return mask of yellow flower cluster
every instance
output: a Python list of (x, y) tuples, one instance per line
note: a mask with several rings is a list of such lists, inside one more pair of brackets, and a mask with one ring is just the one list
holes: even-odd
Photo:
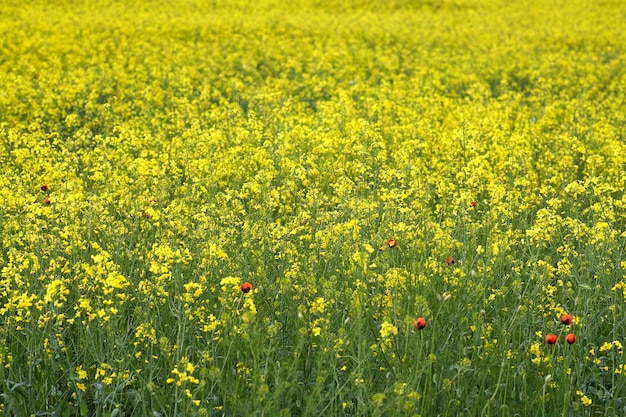
[[(253, 410), (265, 415), (494, 415), (511, 409), (532, 416), (540, 404), (546, 415), (577, 414), (564, 399), (600, 412), (622, 406), (626, 301), (626, 64), (626, 8), (620, 1), (331, 0), (95, 1), (6, 0), (0, 12), (0, 319), (0, 414), (109, 415), (244, 415)], [(544, 332), (566, 339), (558, 317), (571, 312), (573, 342), (545, 345)]]

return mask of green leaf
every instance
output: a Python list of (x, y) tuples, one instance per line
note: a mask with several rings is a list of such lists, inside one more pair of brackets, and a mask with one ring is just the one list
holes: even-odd
[(81, 400), (79, 405), (80, 415), (83, 416), (87, 416), (88, 414), (88, 408), (86, 402), (83, 400)]

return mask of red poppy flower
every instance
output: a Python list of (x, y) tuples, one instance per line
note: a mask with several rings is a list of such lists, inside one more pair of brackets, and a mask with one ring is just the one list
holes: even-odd
[(545, 339), (547, 344), (551, 344), (552, 345), (556, 343), (558, 338), (555, 334), (548, 334)]
[(569, 344), (571, 344), (575, 343), (576, 339), (576, 335), (573, 333), (571, 333), (566, 336), (566, 342)]
[(150, 213), (146, 211), (146, 212), (143, 213), (143, 216), (148, 219), (149, 218), (151, 217)]
[(242, 292), (245, 294), (249, 293), (251, 291), (252, 287), (252, 285), (248, 282), (244, 282), (240, 287)]
[(51, 204), (51, 201), (50, 196), (46, 196), (46, 197), (44, 201), (45, 204), (47, 205)]
[(569, 314), (563, 314), (560, 320), (562, 324), (566, 325), (566, 326), (571, 324), (573, 321), (573, 317)]
[(455, 259), (451, 256), (450, 256), (445, 260), (447, 261), (445, 261), (447, 265), (453, 265), (455, 263)]
[(386, 240), (386, 245), (390, 248), (395, 248), (397, 245), (397, 241), (393, 239), (390, 239)]
[(44, 185), (41, 185), (40, 189), (43, 191), (47, 191), (49, 188), (47, 184), (42, 184)]
[(418, 317), (414, 322), (414, 327), (419, 330), (421, 330), (425, 328), (426, 326), (426, 319), (423, 317)]
[(477, 206), (477, 201), (473, 200), (470, 202), (470, 206), (474, 208)]

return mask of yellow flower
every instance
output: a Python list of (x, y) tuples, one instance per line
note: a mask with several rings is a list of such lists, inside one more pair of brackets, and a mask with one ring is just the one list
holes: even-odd
[(78, 378), (82, 380), (87, 379), (88, 375), (88, 374), (82, 367), (82, 365), (81, 365), (76, 368), (76, 372), (78, 376)]
[(381, 327), (380, 332), (381, 338), (385, 339), (398, 334), (398, 329), (392, 324), (386, 321), (381, 324)]
[(542, 359), (541, 357), (540, 344), (539, 342), (536, 342), (530, 345), (530, 353), (531, 353), (533, 357), (531, 360), (533, 364), (537, 365), (541, 363)]
[(585, 395), (582, 391), (576, 391), (577, 394), (580, 398), (581, 403), (586, 407), (590, 406), (592, 404), (592, 400)]

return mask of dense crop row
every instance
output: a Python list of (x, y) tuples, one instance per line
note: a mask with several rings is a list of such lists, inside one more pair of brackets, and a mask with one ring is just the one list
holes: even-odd
[(10, 415), (227, 415), (466, 416), (617, 415), (626, 412), (626, 193), (626, 7), (622, 1), (389, 0), (315, 1), (49, 1), (4, 1), (0, 15), (0, 412)]

